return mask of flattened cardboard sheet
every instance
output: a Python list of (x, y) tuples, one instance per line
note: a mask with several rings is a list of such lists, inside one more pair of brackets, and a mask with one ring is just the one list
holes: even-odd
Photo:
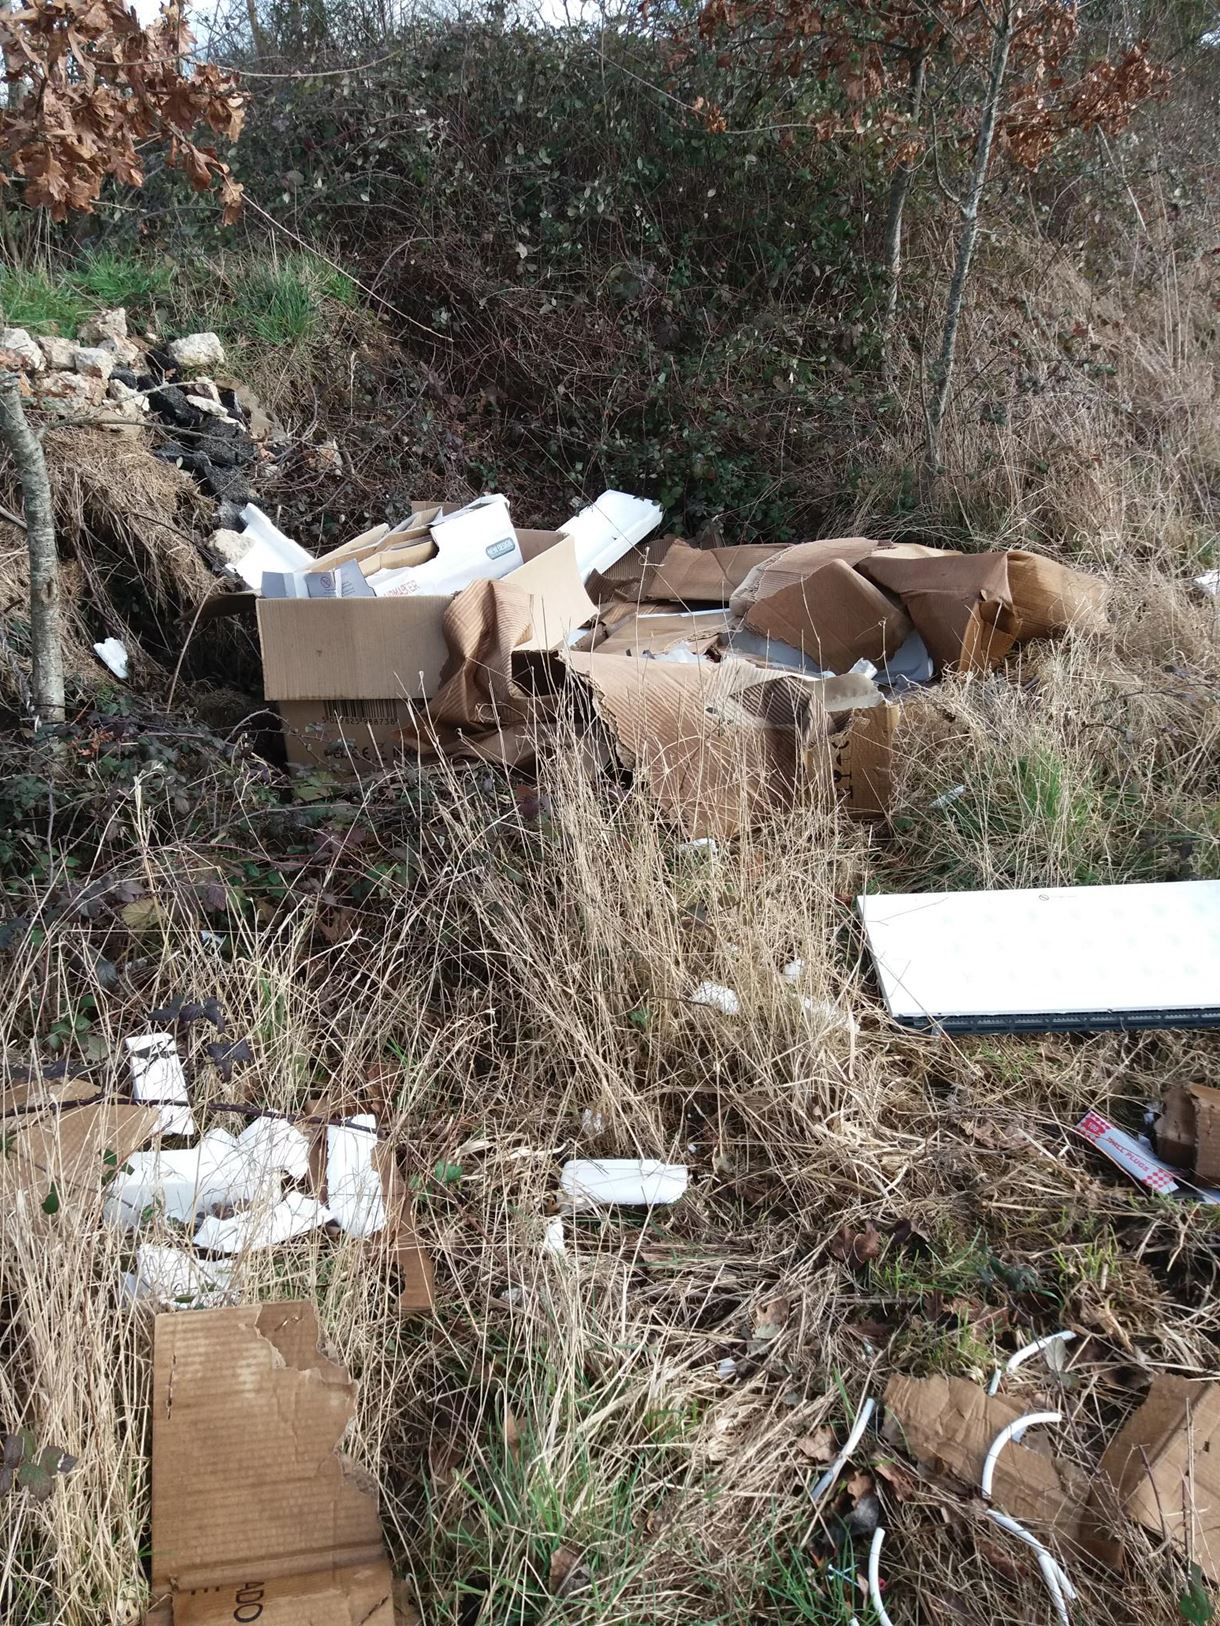
[[(337, 1450), (354, 1408), (354, 1385), (345, 1370), (320, 1352), (316, 1308), (309, 1302), (292, 1301), (160, 1315), (155, 1322), (152, 1414), (152, 1579), (154, 1595), (174, 1594), (174, 1620), (209, 1626), (232, 1622), (235, 1590), (269, 1586), (284, 1604), (282, 1619), (323, 1623), (392, 1622), (391, 1585), (372, 1480)], [(318, 1597), (341, 1576), (360, 1591), (337, 1613), (326, 1613)], [(295, 1616), (288, 1611), (294, 1596), (301, 1606)]]
[(1162, 1157), (1175, 1166), (1192, 1172), (1201, 1180), (1211, 1184), (1220, 1184), (1220, 1090), (1201, 1084), (1191, 1083), (1171, 1087), (1165, 1092), (1164, 1108), (1156, 1123), (1156, 1148)]
[(825, 564), (796, 583), (756, 600), (745, 612), (745, 625), (756, 633), (798, 649), (824, 670), (844, 675), (862, 658), (879, 666), (899, 649), (913, 628), (902, 608), (855, 570), (847, 561), (841, 559)]
[(1130, 1027), (1208, 1027), (1220, 1024), (1220, 880), (1113, 886), (945, 893), (877, 894), (858, 898), (858, 906), (890, 1016), (905, 1025), (959, 1031), (1078, 1031)]
[[(6, 1173), (20, 1190), (41, 1201), (48, 1196), (53, 1185), (61, 1195), (66, 1189), (101, 1201), (106, 1182), (123, 1162), (157, 1135), (161, 1108), (108, 1101), (95, 1104), (71, 1105), (7, 1119), (2, 1122), (7, 1146)], [(69, 1095), (78, 1085), (59, 1085)]]
[(1167, 1535), (1196, 1562), (1211, 1581), (1220, 1581), (1220, 1383), (1197, 1383), (1174, 1376), (1156, 1376), (1142, 1406), (1128, 1420), (1108, 1446), (1101, 1461), (1101, 1474), (1112, 1490), (1122, 1511), (1156, 1533)]
[[(891, 1378), (884, 1395), (888, 1436), (934, 1474), (947, 1475), (977, 1490), (988, 1449), (999, 1431), (1028, 1411), (1029, 1406), (1000, 1395), (990, 1396), (975, 1381), (942, 1376), (918, 1379), (899, 1375)], [(1091, 1524), (1087, 1512), (1090, 1494), (1089, 1479), (1081, 1470), (1053, 1455), (1044, 1435), (1032, 1431), (1023, 1442), (1010, 1442), (998, 1457), (993, 1484), (994, 1505), (1023, 1524), (1054, 1535), (1062, 1544), (1084, 1544)]]
[[(684, 603), (727, 604), (735, 591), (755, 567), (769, 562), (787, 550), (783, 545), (757, 544), (711, 549), (697, 548), (682, 540), (674, 540), (658, 563), (647, 565), (638, 588), (638, 597), (645, 600), (671, 599)], [(629, 587), (618, 586), (617, 590), (626, 596), (635, 596)]]

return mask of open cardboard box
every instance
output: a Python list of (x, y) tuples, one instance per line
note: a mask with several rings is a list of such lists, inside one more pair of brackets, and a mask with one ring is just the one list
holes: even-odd
[[(448, 655), (442, 622), (453, 595), (419, 595), (409, 597), (334, 599), (259, 599), (257, 612), (266, 697), (282, 718), (288, 761), (302, 766), (376, 765), (395, 755), (403, 729), (439, 690)], [(585, 588), (577, 563), (575, 542), (556, 531), (517, 531), (525, 563), (502, 579), (528, 592), (533, 612), (534, 636), (520, 648), (542, 652), (563, 647), (572, 632), (598, 613)]]

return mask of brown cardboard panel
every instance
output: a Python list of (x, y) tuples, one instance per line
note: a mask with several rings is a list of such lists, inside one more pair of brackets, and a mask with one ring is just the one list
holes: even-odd
[(148, 1143), (156, 1133), (161, 1111), (157, 1108), (110, 1101), (94, 1105), (69, 1106), (11, 1120), (4, 1124), (8, 1155), (5, 1160), (18, 1188), (41, 1200), (47, 1196), (53, 1184), (60, 1193), (70, 1189), (83, 1195), (101, 1196), (107, 1176), (130, 1155)]
[[(0, 1115), (13, 1114), (29, 1120), (38, 1115), (36, 1110), (97, 1101), (102, 1093), (100, 1086), (89, 1078), (43, 1080), (34, 1078), (25, 1081), (11, 1084), (0, 1090)], [(4, 1133), (9, 1134), (15, 1125), (4, 1125)]]
[(870, 580), (896, 594), (938, 665), (959, 665), (968, 670), (985, 670), (999, 663), (1011, 649), (1016, 635), (999, 629), (1000, 616), (1011, 604), (1006, 554), (998, 553), (972, 555), (926, 550), (915, 551), (911, 545), (873, 553), (858, 567)]
[(809, 573), (793, 584), (755, 600), (745, 611), (745, 625), (755, 632), (797, 649), (825, 670), (844, 674), (861, 658), (878, 664), (897, 651), (911, 630), (911, 623), (901, 607), (856, 571), (846, 559), (835, 559)]
[(1193, 1173), (1204, 1184), (1220, 1184), (1220, 1089), (1193, 1083), (1170, 1087), (1166, 1092), (1163, 1110), (1156, 1124), (1157, 1149), (1166, 1160)]
[(286, 756), (289, 763), (304, 768), (324, 768), (336, 774), (366, 775), (386, 770), (404, 749), (404, 729), (412, 742), (413, 707), (405, 701), (389, 699), (350, 699), (327, 701), (280, 701), (276, 707), (282, 722)]
[[(782, 545), (758, 544), (703, 550), (676, 539), (656, 565), (649, 564), (643, 573), (638, 592), (641, 600), (673, 599), (683, 603), (727, 604), (733, 593), (756, 566), (766, 564), (788, 550)], [(630, 597), (630, 587), (617, 586), (617, 591)]]
[(704, 653), (713, 646), (729, 625), (728, 609), (705, 613), (686, 611), (660, 612), (624, 605), (617, 608), (623, 612), (607, 625), (605, 635), (596, 645), (599, 652), (629, 655), (648, 653), (659, 654), (679, 646), (688, 646), (696, 653)]
[(1001, 621), (1001, 628), (1019, 640), (1058, 636), (1073, 624), (1094, 632), (1104, 625), (1105, 584), (1097, 578), (1024, 550), (1009, 550), (1006, 556), (1012, 606)]
[[(598, 608), (587, 592), (576, 561), (574, 540), (549, 532), (517, 532), (526, 561), (507, 577), (515, 589), (523, 591), (529, 598), (532, 632), (518, 648), (525, 650), (548, 651), (563, 647), (574, 630), (595, 619)], [(531, 551), (526, 553), (527, 537)]]
[(387, 1559), (379, 1562), (297, 1576), (231, 1582), (223, 1586), (177, 1594), (172, 1600), (172, 1626), (234, 1626), (234, 1622), (256, 1622), (261, 1626), (394, 1626), (393, 1580)]
[[(914, 1458), (934, 1474), (947, 1475), (977, 1490), (987, 1452), (998, 1432), (1029, 1409), (1026, 1404), (998, 1395), (990, 1398), (978, 1384), (965, 1379), (936, 1376), (919, 1380), (897, 1375), (890, 1380), (884, 1396), (888, 1429)], [(998, 1458), (993, 1484), (993, 1503), (1009, 1516), (1040, 1531), (1052, 1531), (1061, 1543), (1079, 1543), (1085, 1534), (1090, 1486), (1088, 1478), (1071, 1464), (1057, 1459), (1033, 1432), (1022, 1443), (1009, 1442)]]
[(354, 1409), (354, 1385), (345, 1370), (320, 1352), (316, 1309), (311, 1303), (293, 1301), (159, 1315), (155, 1322), (152, 1400), (152, 1579), (154, 1594), (189, 1592), (382, 1564), (384, 1552), (373, 1484), (337, 1447)]
[(749, 573), (732, 596), (732, 607), (735, 613), (744, 614), (750, 604), (773, 596), (800, 584), (830, 564), (843, 564), (852, 568), (876, 551), (890, 546), (867, 538), (849, 537), (816, 540), (784, 547)]
[(449, 599), (420, 596), (389, 599), (259, 600), (257, 611), (264, 672), (264, 690), (267, 700), (419, 699), (435, 691), (447, 656), (441, 620)]
[[(739, 661), (680, 664), (596, 652), (571, 652), (563, 658), (571, 671), (591, 686), (597, 706), (613, 735), (621, 762), (644, 779), (659, 806), (689, 837), (734, 835), (742, 826), (791, 801), (796, 787), (799, 731), (793, 720), (798, 712), (820, 711), (807, 686)], [(790, 726), (782, 727), (777, 718), (786, 709)]]
[(1152, 1531), (1166, 1535), (1187, 1552), (1212, 1581), (1220, 1580), (1220, 1383), (1197, 1383), (1171, 1375), (1154, 1377), (1148, 1396), (1107, 1447), (1101, 1462), (1101, 1475), (1114, 1492), (1122, 1510)]
[(833, 792), (849, 812), (865, 818), (887, 818), (891, 810), (894, 776), (894, 739), (901, 712), (898, 705), (884, 704), (850, 711), (829, 738)]

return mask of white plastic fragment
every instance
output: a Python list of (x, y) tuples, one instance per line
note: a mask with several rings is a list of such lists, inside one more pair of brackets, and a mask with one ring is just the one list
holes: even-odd
[(678, 845), (677, 852), (685, 854), (690, 854), (706, 852), (714, 856), (719, 853), (719, 844), (716, 838), (708, 836), (684, 841)]
[(239, 1206), (256, 1200), (266, 1207), (280, 1199), (284, 1175), (301, 1179), (308, 1174), (308, 1139), (297, 1127), (280, 1119), (258, 1118), (236, 1137), (224, 1129), (212, 1128), (192, 1147), (180, 1150), (153, 1149), (132, 1154), (114, 1176), (107, 1189), (104, 1212), (108, 1222), (135, 1228), (149, 1208), (160, 1208), (167, 1218), (190, 1223), (210, 1208)]
[(554, 1256), (566, 1256), (566, 1244), (564, 1228), (564, 1223), (562, 1217), (556, 1217), (547, 1221), (543, 1237), (543, 1251)]
[(717, 1375), (720, 1380), (726, 1382), (732, 1380), (737, 1374), (737, 1362), (732, 1358), (724, 1358), (719, 1361), (717, 1367)]
[(823, 1021), (826, 1026), (840, 1030), (854, 1036), (859, 1034), (859, 1026), (852, 1014), (843, 1010), (833, 1002), (815, 999), (810, 996), (801, 996), (801, 1004), (806, 1013)]
[[(249, 1200), (260, 1190), (259, 1174), (252, 1159), (239, 1146), (236, 1138), (223, 1129), (210, 1129), (194, 1146), (179, 1150), (156, 1149), (137, 1152), (128, 1157), (108, 1185), (103, 1211), (108, 1222), (131, 1227), (137, 1226), (148, 1208), (160, 1208), (168, 1219), (190, 1222), (202, 1211), (218, 1205), (228, 1206)], [(272, 1197), (278, 1195), (278, 1176), (270, 1176), (276, 1182), (269, 1186), (266, 1172), (262, 1177), (263, 1192)]]
[(967, 794), (968, 787), (965, 783), (957, 785), (936, 798), (930, 804), (931, 810), (943, 810), (962, 797)]
[(996, 1466), (1001, 1452), (1010, 1441), (1019, 1442), (1029, 1427), (1062, 1423), (1062, 1412), (1036, 1412), (1027, 1414), (1014, 1420), (999, 1431), (989, 1448), (983, 1464), (980, 1483), (982, 1496), (990, 1501)]
[(210, 1308), (222, 1303), (230, 1290), (233, 1267), (225, 1261), (203, 1261), (177, 1247), (142, 1242), (137, 1249), (135, 1270), (124, 1273), (121, 1282), (122, 1291), (134, 1302), (151, 1299), (164, 1308)]
[(294, 573), (308, 567), (314, 560), (303, 547), (282, 533), (266, 515), (253, 504), (247, 504), (240, 512), (245, 529), (241, 535), (250, 541), (239, 557), (230, 561), (231, 567), (256, 592), (261, 590), (263, 572), (268, 571)]
[(297, 1126), (284, 1119), (265, 1116), (252, 1120), (237, 1138), (237, 1145), (249, 1155), (256, 1167), (281, 1172), (293, 1178), (302, 1179), (309, 1175), (309, 1139)]
[(93, 644), (93, 649), (101, 661), (118, 678), (124, 680), (129, 676), (129, 659), (127, 650), (121, 641), (111, 636)]
[(689, 997), (689, 1003), (710, 1006), (720, 1011), (723, 1015), (732, 1017), (740, 1014), (741, 1007), (739, 997), (735, 991), (727, 986), (705, 981), (697, 986)]
[(366, 1238), (384, 1228), (387, 1220), (381, 1175), (371, 1159), (377, 1141), (376, 1118), (369, 1113), (347, 1119), (342, 1125), (330, 1125), (327, 1129), (327, 1202), (333, 1218), (347, 1234)]
[(856, 1449), (875, 1411), (875, 1402), (866, 1396), (862, 1401), (853, 1425), (844, 1444), (810, 1491), (811, 1500), (817, 1502), (832, 1488)]
[(271, 1208), (255, 1205), (228, 1218), (206, 1217), (194, 1235), (195, 1245), (205, 1250), (228, 1254), (239, 1254), (280, 1244), (328, 1223), (332, 1215), (317, 1199), (292, 1190)]
[(1002, 1369), (997, 1367), (988, 1386), (987, 1394), (993, 1397), (998, 1391), (1003, 1378), (1016, 1370), (1029, 1359), (1058, 1342), (1065, 1344), (1074, 1341), (1077, 1335), (1073, 1332), (1066, 1330), (1059, 1330), (1043, 1337), (1021, 1348), (1010, 1357)]
[(133, 1100), (137, 1103), (162, 1106), (155, 1132), (160, 1134), (193, 1137), (196, 1133), (196, 1126), (190, 1107), (185, 1078), (174, 1038), (171, 1034), (154, 1032), (129, 1038), (125, 1042), (131, 1066)]
[(868, 1567), (868, 1580), (870, 1596), (879, 1626), (894, 1626), (884, 1606), (880, 1584), (880, 1555), (886, 1532), (883, 1527), (878, 1526), (873, 1534), (869, 1552)]
[(788, 962), (783, 968), (781, 974), (784, 980), (790, 982), (799, 981), (804, 974), (806, 962), (802, 959), (797, 958)]
[(576, 565), (583, 580), (594, 572), (605, 570), (659, 526), (664, 513), (659, 504), (618, 491), (608, 490), (560, 527), (560, 533), (574, 540)]
[(581, 1115), (581, 1130), (583, 1134), (591, 1136), (599, 1135), (604, 1132), (606, 1125), (605, 1115), (600, 1111), (590, 1108), (584, 1108)]
[(1195, 578), (1195, 585), (1213, 597), (1220, 597), (1220, 567), (1206, 572)]
[(561, 1193), (577, 1208), (605, 1205), (649, 1206), (673, 1203), (685, 1193), (688, 1183), (688, 1172), (685, 1166), (666, 1164), (656, 1160), (610, 1159), (606, 1160), (572, 1160), (564, 1164), (560, 1178)]

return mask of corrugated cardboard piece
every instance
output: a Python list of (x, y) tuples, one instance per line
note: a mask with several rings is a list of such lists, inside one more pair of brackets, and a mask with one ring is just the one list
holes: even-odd
[(393, 1626), (392, 1582), (371, 1481), (336, 1449), (354, 1410), (354, 1386), (345, 1370), (321, 1353), (315, 1306), (296, 1301), (158, 1315), (154, 1335), (152, 1465), (152, 1582), (155, 1597), (172, 1594), (174, 1626), (230, 1626), (234, 1620), (257, 1619), (262, 1626)]
[[(977, 1384), (964, 1379), (936, 1376), (921, 1380), (898, 1375), (890, 1379), (884, 1397), (888, 1433), (932, 1473), (946, 1475), (977, 1489), (987, 1452), (998, 1432), (1028, 1411), (1029, 1407), (999, 1395), (991, 1397)], [(1025, 1443), (1010, 1442), (999, 1456), (992, 1485), (995, 1506), (1019, 1522), (1054, 1534), (1062, 1544), (1089, 1542), (1089, 1480), (1080, 1470), (1048, 1453), (1035, 1433)]]
[(897, 652), (911, 631), (911, 623), (902, 608), (843, 559), (824, 564), (796, 582), (751, 603), (745, 611), (745, 624), (753, 631), (801, 651), (823, 669), (835, 673), (847, 673), (861, 658), (878, 665)]
[(1220, 1184), (1220, 1090), (1200, 1084), (1171, 1086), (1165, 1095), (1163, 1111), (1156, 1124), (1156, 1144), (1158, 1152), (1166, 1161), (1191, 1172), (1206, 1184)]
[[(94, 1104), (50, 1106), (44, 1111), (0, 1119), (7, 1146), (6, 1166), (17, 1188), (40, 1201), (49, 1197), (52, 1185), (60, 1195), (67, 1190), (100, 1199), (106, 1182), (114, 1169), (157, 1134), (160, 1108), (106, 1100)], [(44, 1100), (44, 1090), (52, 1097), (69, 1103), (79, 1098), (80, 1083), (40, 1086), (33, 1100)], [(21, 1104), (6, 1096), (6, 1107)]]
[(1156, 1533), (1167, 1535), (1198, 1564), (1211, 1581), (1220, 1580), (1220, 1382), (1196, 1383), (1179, 1377), (1156, 1377), (1143, 1404), (1129, 1419), (1105, 1451), (1100, 1469), (1123, 1511)]

